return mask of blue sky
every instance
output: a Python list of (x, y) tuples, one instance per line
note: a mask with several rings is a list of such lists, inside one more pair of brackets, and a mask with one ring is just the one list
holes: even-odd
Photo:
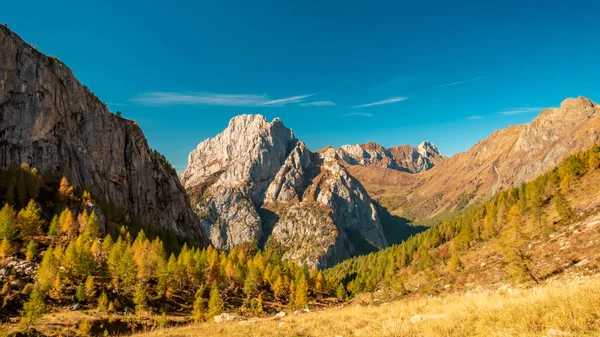
[(558, 106), (564, 98), (582, 95), (600, 101), (600, 34), (599, 5), (592, 1), (575, 1), (553, 4), (549, 1), (505, 1), (501, 3), (448, 1), (372, 1), (360, 3), (342, 1), (99, 1), (1, 1), (0, 20), (46, 54), (58, 57), (72, 69), (75, 75), (114, 110), (140, 123), (151, 146), (164, 153), (179, 171), (185, 168), (188, 154), (199, 142), (220, 132), (232, 116), (244, 113), (261, 113), (269, 119), (278, 117), (314, 150), (326, 146), (375, 141), (388, 146), (432, 140), (447, 155), (466, 150), (496, 129), (532, 120), (542, 107)]

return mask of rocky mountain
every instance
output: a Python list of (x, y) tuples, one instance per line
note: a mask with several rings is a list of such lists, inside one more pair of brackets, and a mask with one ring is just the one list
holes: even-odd
[(346, 163), (351, 165), (372, 166), (392, 169), (412, 173), (419, 173), (430, 169), (444, 158), (436, 146), (429, 142), (425, 141), (415, 147), (408, 145), (397, 146), (386, 148), (376, 143), (372, 142), (364, 144), (344, 145), (336, 151), (339, 157)]
[(600, 141), (600, 107), (586, 97), (564, 99), (558, 108), (544, 109), (531, 123), (511, 126), (505, 129), (497, 131), (475, 145), (469, 150), (443, 160), (430, 170), (414, 175), (389, 169), (352, 166), (348, 167), (350, 173), (362, 182), (373, 198), (377, 200), (395, 214), (420, 220), (443, 215), (449, 212), (461, 209), (480, 200), (488, 198), (497, 191), (515, 186), (532, 179), (555, 166), (572, 153), (586, 149)]
[(101, 101), (75, 78), (70, 69), (56, 58), (48, 57), (34, 49), (6, 27), (0, 25), (0, 168), (5, 169), (12, 164), (27, 163), (31, 166), (43, 169), (49, 167), (67, 176), (74, 186), (87, 186), (93, 195), (124, 208), (127, 216), (136, 218), (147, 225), (158, 229), (167, 228), (178, 235), (200, 243), (205, 243), (205, 237), (198, 218), (189, 206), (189, 201), (175, 171), (151, 150), (139, 126), (134, 122), (112, 114)]
[(232, 119), (226, 129), (216, 137), (202, 141), (190, 155), (188, 166), (181, 176), (181, 181), (191, 195), (195, 211), (202, 218), (204, 229), (215, 247), (226, 250), (245, 242), (260, 243), (267, 241), (286, 247), (286, 256), (314, 266), (324, 267), (333, 264), (367, 249), (375, 249), (387, 246), (377, 211), (369, 196), (359, 182), (350, 175), (344, 166), (340, 164), (336, 151), (331, 149), (322, 153), (313, 153), (278, 119), (269, 122), (261, 115), (241, 115)]

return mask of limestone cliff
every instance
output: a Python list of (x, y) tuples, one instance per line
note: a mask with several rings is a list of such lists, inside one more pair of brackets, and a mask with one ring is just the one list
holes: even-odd
[(124, 208), (127, 214), (156, 229), (167, 228), (180, 236), (202, 243), (206, 241), (199, 219), (191, 209), (185, 192), (173, 170), (160, 161), (150, 148), (141, 130), (135, 122), (111, 114), (103, 103), (74, 77), (70, 69), (56, 58), (46, 56), (27, 45), (23, 40), (4, 26), (0, 26), (0, 168), (4, 169), (13, 163), (28, 163), (31, 167), (45, 168), (50, 167), (65, 175), (77, 186), (87, 186), (93, 195), (100, 197)]
[[(315, 266), (326, 267), (362, 251), (362, 247), (381, 248), (387, 246), (375, 207), (365, 190), (339, 163), (334, 151), (323, 153), (311, 153), (303, 142), (296, 139), (291, 131), (278, 119), (269, 122), (261, 115), (242, 115), (233, 118), (223, 132), (215, 137), (201, 142), (190, 155), (187, 169), (181, 175), (182, 183), (190, 191), (196, 212), (200, 215), (213, 244), (220, 249), (228, 249), (245, 242), (261, 242), (272, 240), (288, 249), (286, 256)], [(259, 215), (266, 212), (274, 215), (268, 219)]]

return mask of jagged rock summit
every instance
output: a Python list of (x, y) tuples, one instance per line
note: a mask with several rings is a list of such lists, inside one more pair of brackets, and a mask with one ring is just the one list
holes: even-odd
[(167, 228), (179, 236), (201, 243), (206, 241), (198, 218), (191, 210), (185, 191), (181, 185), (174, 170), (163, 163), (149, 147), (142, 131), (135, 122), (111, 114), (105, 105), (84, 86), (79, 83), (68, 67), (55, 58), (46, 56), (31, 47), (6, 27), (0, 25), (0, 169), (5, 169), (12, 164), (27, 163), (31, 166), (43, 169), (50, 167), (68, 177), (74, 185), (82, 187), (87, 186), (93, 195), (123, 207), (127, 215), (157, 229)]
[(314, 154), (277, 118), (270, 122), (260, 115), (242, 115), (233, 118), (226, 129), (215, 137), (202, 142), (190, 153), (188, 166), (181, 176), (181, 180), (191, 196), (195, 211), (202, 218), (204, 228), (215, 247), (226, 250), (243, 243), (263, 243), (270, 240), (286, 249), (286, 256), (313, 266), (325, 267), (368, 249), (378, 249), (387, 245), (375, 206), (364, 189), (338, 161), (335, 150)]
[(425, 141), (415, 147), (408, 145), (404, 145), (385, 148), (379, 144), (372, 142), (364, 144), (344, 145), (340, 148), (336, 150), (338, 156), (345, 162), (351, 165), (370, 166), (387, 168), (412, 173), (418, 173), (426, 171), (430, 169), (444, 158), (436, 146), (428, 141)]

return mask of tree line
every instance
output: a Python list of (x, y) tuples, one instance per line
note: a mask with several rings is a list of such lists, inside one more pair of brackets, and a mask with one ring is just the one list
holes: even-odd
[[(337, 287), (327, 284), (322, 271), (301, 266), (292, 261), (282, 259), (279, 247), (270, 247), (262, 251), (250, 244), (236, 247), (228, 252), (219, 251), (211, 247), (202, 248), (184, 244), (179, 250), (166, 249), (160, 236), (148, 237), (143, 228), (133, 235), (129, 227), (121, 226), (116, 233), (106, 234), (101, 218), (106, 218), (88, 191), (73, 187), (66, 178), (50, 178), (52, 183), (46, 184), (44, 177), (34, 168), (24, 165), (0, 173), (0, 190), (14, 191), (16, 197), (6, 194), (4, 205), (0, 211), (0, 263), (4, 264), (13, 258), (40, 263), (34, 283), (26, 286), (30, 299), (23, 304), (24, 323), (35, 321), (36, 311), (49, 306), (63, 306), (77, 303), (109, 313), (133, 310), (146, 313), (177, 310), (189, 311), (197, 322), (215, 316), (226, 310), (234, 309), (248, 315), (261, 315), (269, 308), (287, 308), (291, 310), (308, 307), (309, 302), (335, 291)], [(5, 295), (12, 291), (10, 282), (6, 282), (0, 292)]]
[[(600, 168), (600, 147), (596, 145), (589, 149), (570, 156), (563, 160), (559, 166), (529, 182), (499, 193), (489, 200), (469, 208), (460, 214), (449, 217), (425, 231), (411, 237), (402, 243), (374, 253), (349, 259), (324, 272), (329, 283), (343, 286), (351, 295), (383, 289), (393, 289), (401, 292), (405, 291), (402, 278), (397, 277), (401, 270), (408, 271), (404, 274), (413, 274), (430, 268), (439, 263), (445, 263), (451, 271), (458, 272), (462, 269), (461, 253), (485, 240), (492, 240), (498, 244), (500, 252), (516, 276), (538, 281), (537, 277), (531, 269), (532, 263), (527, 247), (532, 232), (545, 234), (574, 217), (574, 212), (566, 196), (571, 192), (572, 185), (584, 175)], [(557, 214), (559, 221), (556, 223), (548, 221), (549, 211)]]

